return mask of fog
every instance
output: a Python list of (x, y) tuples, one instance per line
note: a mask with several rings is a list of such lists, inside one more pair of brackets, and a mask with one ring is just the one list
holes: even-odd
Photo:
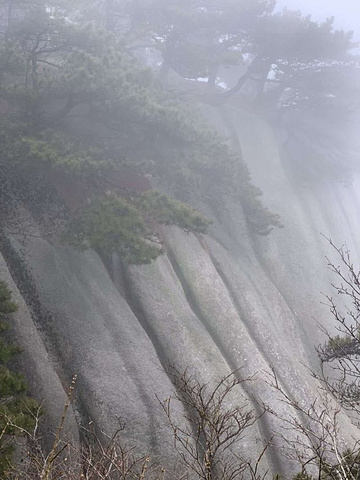
[(337, 0), (277, 0), (277, 9), (282, 9), (286, 7), (299, 10), (304, 14), (311, 14), (314, 20), (321, 21), (328, 17), (335, 16), (335, 23), (336, 27), (354, 31), (354, 37), (360, 41), (360, 2), (357, 0), (345, 0), (341, 1)]
[[(0, 480), (76, 480), (80, 477), (95, 480), (315, 480), (354, 480), (360, 477), (360, 57), (355, 56), (350, 31), (359, 39), (360, 0), (279, 0), (274, 13), (273, 0), (2, 0), (0, 10)], [(38, 413), (44, 411), (44, 420), (38, 430)], [(4, 476), (18, 458), (21, 464)], [(18, 369), (27, 377), (28, 390)]]

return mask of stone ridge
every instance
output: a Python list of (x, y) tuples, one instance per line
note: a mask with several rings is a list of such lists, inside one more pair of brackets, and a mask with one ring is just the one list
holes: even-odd
[[(33, 373), (28, 372), (31, 384), (40, 386), (37, 394), (51, 404), (52, 397), (57, 400), (48, 411), (53, 426), (64, 396), (64, 385), (75, 372), (79, 377), (75, 400), (80, 412), (69, 417), (69, 428), (76, 437), (77, 423), (93, 420), (103, 431), (114, 431), (116, 417), (122, 417), (127, 425), (126, 436), (129, 443), (159, 458), (166, 466), (175, 462), (171, 433), (155, 396), (164, 399), (170, 395), (173, 387), (166, 371), (167, 365), (174, 364), (180, 369), (189, 368), (202, 382), (212, 382), (237, 369), (241, 378), (256, 375), (255, 381), (239, 386), (233, 393), (231, 404), (262, 399), (282, 417), (298, 414), (280, 402), (276, 393), (263, 381), (274, 367), (283, 388), (291, 398), (304, 407), (317, 398), (319, 386), (310, 374), (309, 368), (318, 368), (315, 347), (324, 340), (314, 317), (334, 330), (331, 316), (321, 304), (320, 292), (329, 292), (332, 279), (326, 268), (325, 256), (331, 254), (321, 232), (340, 244), (347, 240), (355, 261), (359, 253), (359, 195), (358, 180), (348, 189), (337, 183), (324, 182), (316, 185), (296, 183), (284, 166), (281, 149), (270, 126), (257, 117), (229, 108), (227, 115), (254, 180), (264, 192), (264, 203), (280, 214), (285, 228), (265, 237), (254, 236), (247, 228), (241, 208), (225, 195), (216, 208), (197, 199), (194, 204), (215, 221), (208, 236), (187, 233), (175, 227), (162, 227), (162, 234), (166, 254), (150, 265), (123, 267), (117, 259), (107, 270), (95, 251), (79, 252), (67, 247), (51, 244), (39, 235), (19, 241), (10, 236), (8, 248), (2, 248), (5, 261), (0, 260), (0, 278), (10, 283), (22, 305), (15, 321), (15, 333)], [(261, 448), (257, 438), (265, 439), (281, 427), (281, 420), (266, 415), (239, 446), (244, 456), (252, 457)], [(286, 475), (296, 473), (298, 467), (273, 451), (269, 450), (261, 468)], [(342, 442), (359, 437), (359, 433), (345, 415), (341, 414)], [(206, 114), (219, 124), (224, 113), (209, 109)], [(182, 412), (176, 412), (180, 422)]]

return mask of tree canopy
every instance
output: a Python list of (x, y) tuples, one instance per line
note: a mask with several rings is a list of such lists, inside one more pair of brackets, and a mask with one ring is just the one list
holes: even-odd
[[(208, 23), (211, 15), (217, 14), (215, 4), (211, 12), (199, 10), (197, 3), (190, 1), (180, 9), (176, 2), (170, 2), (164, 11), (161, 4), (150, 2), (147, 7), (134, 2), (133, 6), (141, 7), (145, 16), (152, 13), (151, 22), (134, 17), (129, 5), (115, 2), (91, 3), (91, 8), (81, 2), (74, 4), (65, 0), (27, 2), (21, 1), (1, 4), (2, 16), (5, 20), (1, 26), (0, 61), (3, 67), (0, 79), (0, 107), (2, 111), (0, 130), (3, 146), (1, 163), (45, 182), (49, 180), (49, 173), (53, 170), (74, 174), (94, 187), (93, 202), (107, 194), (109, 184), (98, 180), (126, 166), (136, 168), (141, 174), (165, 179), (175, 195), (184, 201), (190, 191), (203, 191), (208, 195), (209, 191), (221, 188), (240, 199), (249, 225), (256, 233), (266, 234), (280, 224), (278, 217), (264, 208), (260, 199), (261, 192), (252, 185), (249, 173), (240, 156), (231, 151), (225, 140), (208, 127), (190, 105), (178, 100), (177, 94), (159, 84), (151, 71), (140, 64), (134, 57), (126, 37), (133, 33), (140, 40), (139, 30), (157, 19), (159, 32), (167, 43), (172, 35), (167, 24), (174, 18), (187, 25), (187, 36), (195, 25), (187, 20), (194, 14), (194, 20)], [(113, 192), (137, 209), (130, 191)], [(124, 36), (119, 26), (129, 18), (133, 19)], [(106, 16), (113, 12), (119, 24), (110, 26)], [(102, 12), (95, 21), (88, 21), (92, 11)], [(176, 225), (184, 226), (178, 214), (171, 218)], [(156, 15), (156, 7), (162, 11), (162, 16)], [(185, 223), (191, 230), (193, 225)]]
[[(50, 170), (61, 170), (86, 180), (94, 187), (94, 201), (105, 194), (110, 187), (97, 179), (126, 166), (136, 168), (141, 174), (164, 179), (171, 192), (181, 200), (191, 198), (190, 192), (218, 195), (220, 189), (240, 201), (248, 224), (255, 233), (266, 234), (280, 224), (278, 217), (264, 208), (260, 198), (261, 192), (252, 185), (250, 174), (240, 155), (230, 149), (225, 139), (204, 124), (203, 120), (186, 101), (180, 101), (176, 89), (165, 88), (152, 72), (135, 58), (145, 48), (155, 50), (161, 55), (160, 77), (164, 78), (170, 69), (186, 79), (205, 77), (214, 86), (221, 66), (236, 66), (242, 71), (236, 85), (223, 93), (223, 100), (242, 91), (246, 84), (253, 84), (254, 98), (292, 109), (337, 109), (345, 114), (356, 86), (349, 83), (344, 72), (357, 70), (357, 59), (350, 54), (353, 45), (351, 33), (334, 30), (332, 18), (319, 24), (295, 11), (274, 12), (274, 1), (196, 0), (140, 0), (125, 2), (114, 0), (72, 3), (65, 0), (19, 2), (3, 2), (0, 8), (4, 20), (0, 27), (0, 106), (1, 112), (0, 133), (4, 147), (0, 161), (46, 180)], [(125, 202), (133, 203), (131, 192), (117, 191)]]
[[(128, 32), (127, 40), (129, 51), (140, 51), (146, 48), (159, 64), (159, 75), (163, 80), (172, 71), (186, 79), (207, 81), (210, 86), (221, 85), (225, 90), (218, 89), (218, 102), (232, 102), (235, 96), (237, 103), (278, 111), (278, 119), (296, 145), (295, 150), (299, 150), (300, 137), (309, 138), (314, 147), (309, 152), (303, 143), (303, 159), (293, 159), (293, 165), (301, 164), (312, 174), (315, 168), (345, 182), (349, 182), (350, 172), (354, 167), (354, 157), (344, 139), (349, 124), (358, 112), (359, 98), (359, 59), (354, 50), (357, 45), (353, 40), (353, 33), (334, 28), (334, 17), (318, 22), (298, 11), (284, 10), (280, 12), (275, 10), (275, 1), (259, 0), (255, 1), (213, 0), (205, 2), (201, 0), (192, 0), (186, 3), (175, 0), (171, 2), (140, 0), (129, 3)], [(328, 126), (328, 131), (338, 130), (320, 143), (326, 129), (311, 133), (313, 123)], [(288, 151), (286, 156), (293, 157), (292, 153)]]

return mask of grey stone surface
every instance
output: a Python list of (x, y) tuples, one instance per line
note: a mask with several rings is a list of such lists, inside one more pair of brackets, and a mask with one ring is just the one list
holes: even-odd
[[(115, 418), (119, 416), (127, 423), (127, 440), (170, 464), (174, 461), (171, 435), (155, 395), (161, 398), (169, 397), (173, 387), (165, 370), (170, 363), (181, 369), (187, 368), (203, 382), (213, 382), (235, 370), (240, 378), (256, 375), (253, 381), (240, 385), (229, 399), (230, 404), (252, 401), (255, 409), (261, 400), (278, 414), (264, 416), (261, 421), (237, 447), (246, 456), (256, 456), (262, 448), (257, 438), (268, 439), (274, 431), (280, 432), (283, 418), (301, 419), (293, 408), (279, 400), (279, 395), (266, 381), (274, 368), (280, 384), (288, 396), (305, 408), (320, 396), (319, 386), (309, 370), (318, 366), (315, 347), (325, 339), (316, 322), (321, 322), (332, 332), (335, 327), (332, 317), (321, 303), (321, 292), (329, 293), (334, 279), (326, 267), (325, 255), (333, 255), (321, 233), (330, 237), (339, 245), (347, 241), (354, 260), (359, 258), (359, 181), (346, 188), (334, 180), (318, 178), (316, 182), (292, 177), (274, 130), (262, 119), (229, 107), (220, 111), (208, 106), (206, 114), (213, 123), (224, 129), (240, 147), (256, 184), (262, 188), (266, 205), (281, 216), (285, 228), (273, 232), (269, 237), (257, 237), (248, 230), (241, 207), (226, 197), (215, 207), (195, 198), (193, 203), (215, 221), (208, 236), (196, 236), (172, 227), (162, 229), (166, 254), (151, 265), (123, 268), (118, 258), (113, 258), (113, 282), (98, 256), (93, 252), (83, 253), (36, 238), (29, 238), (20, 244), (12, 239), (12, 253), (4, 254), (15, 279), (21, 279), (21, 269), (26, 269), (31, 288), (24, 297), (33, 312), (35, 324), (18, 292), (22, 307), (16, 318), (15, 328), (33, 372), (32, 382), (41, 386), (39, 392), (53, 408), (52, 417), (56, 416), (64, 395), (63, 384), (76, 372), (79, 376), (77, 395), (78, 423), (94, 420), (100, 429), (111, 433), (116, 427)], [(294, 473), (297, 467), (270, 449), (263, 461), (263, 471), (269, 467), (274, 472)], [(340, 446), (360, 436), (345, 414), (341, 414)], [(3, 260), (0, 275), (16, 289)], [(76, 433), (75, 418), (72, 414), (69, 425)], [(19, 281), (18, 288), (26, 290), (26, 283)], [(297, 433), (289, 431), (288, 436), (294, 439)], [(281, 439), (277, 438), (278, 447), (285, 445)], [(179, 419), (183, 411), (175, 411)], [(336, 408), (330, 401), (329, 408)]]
[(111, 434), (118, 428), (118, 417), (126, 424), (125, 436), (131, 445), (136, 445), (143, 454), (149, 451), (154, 455), (159, 455), (166, 464), (172, 456), (171, 436), (155, 394), (161, 399), (168, 397), (172, 390), (171, 383), (162, 369), (153, 345), (132, 311), (116, 289), (99, 257), (93, 252), (80, 253), (70, 248), (51, 245), (44, 240), (36, 238), (19, 245), (13, 242), (17, 254), (27, 266), (40, 303), (43, 309), (42, 316), (38, 321), (46, 343), (52, 351), (53, 356), (68, 376), (78, 374), (76, 393), (77, 402), (83, 415), (82, 422), (94, 421), (101, 430)]
[[(189, 374), (193, 375), (202, 383), (214, 388), (217, 381), (231, 374), (234, 368), (209, 331), (196, 304), (191, 297), (193, 293), (192, 288), (179, 280), (182, 275), (177, 266), (176, 267), (164, 256), (149, 266), (143, 267), (132, 267), (128, 269), (126, 277), (131, 293), (131, 302), (139, 308), (149, 334), (157, 348), (159, 356), (162, 360), (164, 368), (167, 369), (169, 364), (174, 366), (180, 371), (188, 370)], [(248, 429), (241, 442), (237, 443), (237, 448), (244, 458), (251, 459), (260, 455), (264, 445), (258, 440), (263, 436), (257, 425)], [(247, 388), (254, 381), (245, 381), (232, 391), (224, 407), (238, 404), (245, 407), (252, 404), (247, 392)], [(269, 468), (265, 459), (262, 465), (263, 472)], [(247, 373), (241, 371), (239, 379), (247, 378)], [(181, 236), (182, 232), (176, 229), (173, 233)], [(186, 246), (192, 250), (193, 246), (186, 241)], [(215, 293), (218, 285), (213, 285)], [(198, 255), (195, 248), (193, 255)], [(195, 262), (194, 266), (195, 270), (198, 266)], [(184, 237), (179, 238), (183, 243)]]
[[(22, 370), (26, 377), (32, 396), (37, 399), (43, 407), (46, 414), (46, 429), (42, 431), (50, 445), (54, 437), (53, 434), (58, 427), (67, 399), (68, 385), (63, 386), (57, 372), (56, 364), (45, 347), (43, 339), (36, 327), (30, 312), (13, 279), (2, 255), (0, 253), (0, 279), (7, 283), (12, 292), (13, 298), (18, 307), (17, 312), (11, 315), (8, 322), (17, 344), (22, 349), (20, 360)], [(73, 409), (70, 406), (63, 431), (64, 439), (79, 446), (79, 436), (78, 427)]]

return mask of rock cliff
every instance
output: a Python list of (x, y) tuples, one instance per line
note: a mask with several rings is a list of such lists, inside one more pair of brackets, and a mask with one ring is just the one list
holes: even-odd
[[(257, 438), (266, 439), (281, 428), (281, 417), (298, 416), (297, 412), (279, 400), (279, 394), (262, 380), (275, 370), (280, 383), (291, 399), (305, 406), (317, 398), (319, 386), (309, 370), (319, 368), (315, 347), (324, 340), (317, 321), (333, 332), (335, 326), (327, 308), (321, 304), (321, 292), (329, 293), (333, 279), (326, 267), (325, 255), (332, 255), (324, 234), (340, 245), (346, 240), (355, 261), (359, 253), (358, 236), (360, 230), (358, 180), (347, 186), (333, 179), (309, 180), (294, 178), (281, 142), (270, 124), (258, 116), (230, 107), (219, 109), (206, 107), (206, 116), (229, 136), (235, 148), (240, 148), (254, 181), (264, 192), (264, 203), (273, 211), (280, 214), (284, 227), (265, 237), (254, 235), (248, 230), (241, 206), (233, 203), (226, 195), (209, 203), (195, 197), (191, 202), (215, 222), (207, 235), (195, 235), (173, 227), (163, 227), (162, 234), (166, 253), (150, 265), (123, 267), (115, 255), (110, 262), (103, 262), (95, 252), (79, 252), (69, 247), (53, 244), (39, 233), (22, 239), (10, 236), (1, 243), (0, 277), (9, 283), (21, 308), (14, 318), (14, 333), (23, 350), (23, 363), (34, 394), (44, 402), (49, 418), (49, 431), (53, 428), (62, 412), (67, 386), (73, 374), (78, 375), (75, 404), (68, 417), (67, 434), (76, 438), (79, 434), (78, 426), (92, 420), (103, 430), (109, 432), (116, 428), (116, 418), (121, 417), (127, 424), (126, 434), (129, 442), (169, 463), (174, 458), (171, 434), (155, 394), (162, 400), (170, 395), (173, 387), (166, 370), (171, 363), (181, 370), (187, 368), (203, 382), (215, 381), (235, 370), (240, 379), (255, 375), (254, 381), (240, 385), (233, 393), (232, 402), (252, 402), (255, 410), (259, 399), (278, 412), (279, 418), (267, 414), (238, 447), (249, 457), (262, 450)], [(269, 449), (262, 468), (289, 474), (289, 462), (273, 449)], [(344, 440), (359, 434), (344, 413), (342, 420)], [(24, 217), (32, 217), (24, 205)]]

